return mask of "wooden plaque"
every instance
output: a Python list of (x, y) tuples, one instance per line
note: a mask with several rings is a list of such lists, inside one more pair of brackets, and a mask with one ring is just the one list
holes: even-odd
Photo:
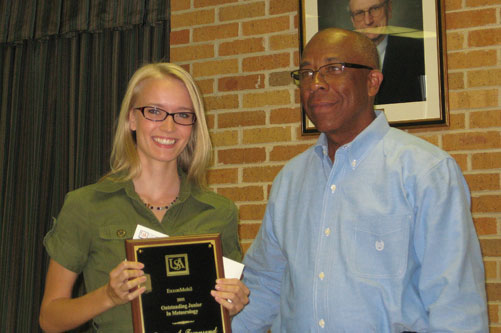
[(215, 301), (210, 291), (214, 289), (216, 279), (224, 277), (221, 243), (219, 234), (201, 234), (203, 235), (183, 236), (130, 240), (126, 240), (125, 244), (126, 248), (127, 260), (142, 262), (145, 266), (143, 270), (148, 279), (145, 285), (148, 290), (132, 302), (133, 325), (135, 333), (170, 332), (231, 332), (231, 328), (228, 311)]

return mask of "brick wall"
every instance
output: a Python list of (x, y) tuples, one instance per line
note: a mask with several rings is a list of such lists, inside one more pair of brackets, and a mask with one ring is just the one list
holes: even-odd
[[(171, 61), (181, 64), (194, 75), (205, 96), (207, 115), (214, 147), (213, 165), (209, 174), (209, 183), (214, 190), (234, 200), (240, 208), (240, 235), (244, 251), (249, 247), (256, 234), (263, 216), (272, 180), (286, 162), (315, 142), (317, 136), (301, 137), (298, 90), (290, 83), (288, 72), (298, 66), (298, 1), (290, 0), (172, 0)], [(485, 261), (491, 332), (501, 332), (501, 92), (501, 0), (445, 0), (449, 77), (449, 91), (450, 127), (437, 129), (416, 129), (411, 132), (437, 145), (451, 154), (461, 166), (472, 192), (472, 210)]]

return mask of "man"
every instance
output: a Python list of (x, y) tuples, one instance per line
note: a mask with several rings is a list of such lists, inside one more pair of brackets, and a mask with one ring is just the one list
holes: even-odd
[(375, 104), (382, 104), (421, 101), (425, 100), (424, 87), (424, 48), (422, 39), (407, 38), (388, 34), (387, 27), (392, 15), (392, 0), (349, 0), (349, 9), (352, 23), (356, 30), (363, 33), (376, 44), (378, 51), (384, 79), (376, 98)]
[(321, 133), (317, 144), (293, 159), (285, 166), (274, 181), (264, 219), (258, 235), (245, 257), (244, 283), (251, 289), (249, 303), (242, 312), (232, 319), (233, 332), (265, 332), (271, 326), (272, 332), (464, 332), (487, 332), (487, 316), (482, 257), (469, 209), (470, 199), (467, 186), (455, 161), (446, 153), (421, 139), (389, 126), (384, 114), (373, 110), (374, 97), (382, 80), (382, 73), (377, 68), (377, 52), (372, 42), (363, 35), (356, 32), (331, 28), (317, 33), (305, 47), (299, 69), (292, 74), (299, 84), (302, 103), (309, 117)]

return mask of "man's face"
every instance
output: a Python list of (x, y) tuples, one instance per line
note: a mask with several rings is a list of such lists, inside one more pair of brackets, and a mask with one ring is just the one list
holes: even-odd
[[(376, 95), (379, 83), (376, 88), (372, 89), (369, 77), (371, 72), (367, 69), (345, 68), (343, 72), (333, 77), (325, 77), (317, 72), (309, 82), (300, 85), (300, 92), (302, 103), (309, 118), (320, 132), (334, 134), (348, 142), (364, 129), (373, 120), (372, 101), (370, 97)], [(324, 33), (313, 37), (304, 50), (300, 68), (316, 70), (323, 65), (339, 62), (346, 62), (372, 66), (367, 60), (367, 56), (355, 51), (351, 39), (343, 33), (329, 34)]]
[(383, 40), (385, 36), (384, 32), (392, 13), (391, 0), (351, 0), (349, 5), (351, 14), (351, 18), (354, 28), (361, 31), (377, 45)]

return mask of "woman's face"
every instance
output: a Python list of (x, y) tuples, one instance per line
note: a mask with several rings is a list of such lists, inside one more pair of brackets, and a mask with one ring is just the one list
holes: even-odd
[(141, 163), (144, 166), (160, 163), (177, 165), (177, 157), (185, 148), (189, 140), (193, 126), (185, 126), (174, 123), (172, 116), (168, 116), (165, 120), (157, 122), (146, 119), (141, 112), (135, 108), (147, 106), (157, 107), (170, 113), (187, 112), (194, 112), (190, 96), (183, 82), (174, 78), (164, 78), (160, 79), (148, 79), (140, 83), (138, 87), (139, 91), (136, 94), (135, 102), (129, 114), (129, 126), (132, 131), (136, 131), (136, 137), (137, 149)]

